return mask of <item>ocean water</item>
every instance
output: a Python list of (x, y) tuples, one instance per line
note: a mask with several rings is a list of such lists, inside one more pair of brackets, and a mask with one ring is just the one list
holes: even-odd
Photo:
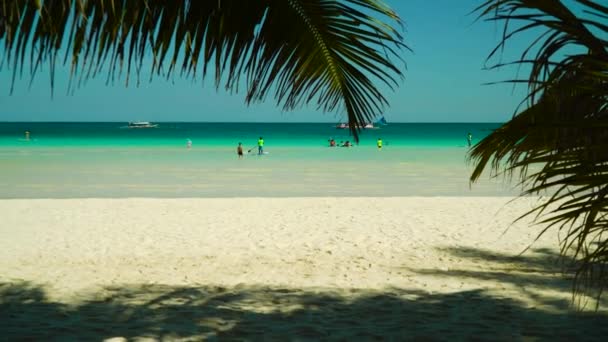
[[(518, 190), (498, 180), (485, 179), (471, 187), (467, 179), (473, 167), (466, 162), (467, 153), (466, 134), (472, 132), (474, 144), (500, 125), (489, 123), (451, 123), (447, 124), (393, 123), (378, 129), (362, 131), (360, 143), (352, 148), (328, 147), (328, 139), (334, 138), (337, 142), (354, 140), (348, 131), (337, 129), (329, 123), (160, 123), (157, 129), (127, 129), (124, 123), (0, 123), (0, 198), (157, 197), (276, 197), (311, 196), (511, 196)], [(239, 161), (236, 154), (237, 142), (242, 142), (246, 153), (251, 148), (253, 153)], [(264, 136), (266, 155), (258, 157), (256, 144), (259, 136)], [(382, 138), (385, 146), (380, 152), (376, 147), (376, 138)], [(30, 131), (30, 141), (24, 139), (24, 131)], [(186, 148), (187, 139), (192, 140), (192, 148)]]

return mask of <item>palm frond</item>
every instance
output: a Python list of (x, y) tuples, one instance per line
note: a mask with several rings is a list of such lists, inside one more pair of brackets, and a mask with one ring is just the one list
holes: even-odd
[(207, 76), (208, 67), (214, 68), (215, 85), (235, 92), (244, 82), (247, 103), (264, 100), (270, 93), (286, 111), (312, 102), (325, 111), (346, 111), (356, 140), (358, 127), (382, 113), (388, 104), (376, 83), (383, 83), (390, 88), (396, 87), (403, 76), (400, 53), (406, 48), (399, 30), (401, 21), (397, 14), (380, 0), (172, 0), (44, 0), (0, 0), (0, 40), (5, 52), (4, 59), (13, 70), (13, 81), (26, 64), (25, 58), (29, 56), (30, 74), (34, 75), (42, 63), (49, 63), (52, 71), (61, 48), (67, 50), (63, 61), (72, 65), (72, 79), (79, 84), (104, 72), (110, 82), (122, 76), (128, 84), (133, 74), (139, 83), (147, 52), (152, 54), (151, 75), (171, 76), (178, 70), (183, 77)]
[[(470, 180), (475, 182), (488, 166), (494, 174), (518, 175), (524, 187), (523, 195), (551, 192), (548, 200), (527, 214), (543, 215), (539, 222), (548, 225), (544, 232), (556, 226), (561, 233), (562, 254), (571, 258), (575, 273), (575, 295), (597, 289), (598, 300), (608, 282), (608, 238), (608, 113), (608, 41), (602, 38), (608, 33), (608, 28), (601, 18), (608, 15), (608, 8), (590, 0), (576, 0), (587, 16), (581, 17), (561, 2), (536, 0), (490, 0), (479, 7), (482, 17), (488, 20), (505, 22), (505, 29), (502, 41), (489, 58), (504, 48), (507, 41), (525, 31), (541, 28), (543, 32), (522, 54), (515, 64), (532, 64), (529, 78), (510, 81), (528, 83), (527, 107), (475, 146), (470, 153), (470, 160), (477, 163)], [(517, 21), (521, 26), (510, 27)]]

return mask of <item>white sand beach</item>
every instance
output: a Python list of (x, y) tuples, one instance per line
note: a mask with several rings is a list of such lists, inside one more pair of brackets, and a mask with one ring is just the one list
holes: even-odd
[[(556, 232), (547, 233), (524, 254), (518, 255), (533, 242), (541, 228), (525, 220), (512, 224), (512, 220), (536, 204), (537, 198), (518, 199), (493, 197), (394, 197), (384, 198), (94, 199), (30, 199), (0, 200), (0, 287), (3, 313), (11, 315), (1, 334), (35, 338), (49, 333), (65, 338), (85, 335), (95, 339), (113, 338), (196, 339), (213, 336), (242, 336), (284, 339), (289, 336), (306, 338), (401, 337), (497, 337), (501, 339), (555, 336), (556, 328), (574, 337), (584, 333), (580, 326), (593, 322), (571, 309), (571, 281), (562, 275), (556, 258), (558, 245)], [(608, 322), (605, 313), (594, 313), (593, 319)]]

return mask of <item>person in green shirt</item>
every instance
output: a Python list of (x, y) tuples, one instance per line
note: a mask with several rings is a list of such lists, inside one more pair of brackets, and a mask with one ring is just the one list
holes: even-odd
[(263, 150), (264, 142), (263, 137), (259, 137), (258, 142), (258, 154), (261, 155), (263, 154)]
[(377, 147), (380, 151), (382, 149), (383, 143), (381, 138), (378, 138), (377, 141)]

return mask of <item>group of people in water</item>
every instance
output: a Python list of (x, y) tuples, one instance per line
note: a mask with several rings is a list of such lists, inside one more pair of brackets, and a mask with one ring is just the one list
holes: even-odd
[[(263, 146), (264, 148), (264, 141), (263, 137), (259, 137), (257, 144), (258, 152), (257, 154), (259, 155), (263, 155), (264, 153)], [(243, 147), (241, 142), (239, 142), (237, 148), (237, 154), (239, 159), (243, 157), (244, 156)], [(252, 147), (252, 148), (248, 150), (248, 154), (249, 153), (256, 147)]]
[[(348, 140), (342, 141), (338, 144), (334, 138), (328, 139), (329, 147), (350, 147), (355, 146)], [(264, 155), (264, 139), (260, 136), (257, 142), (258, 155)], [(237, 154), (239, 159), (244, 157), (244, 150), (241, 142), (239, 142), (237, 148)], [(384, 144), (382, 138), (377, 138), (376, 145), (379, 151), (381, 150)], [(469, 148), (472, 144), (472, 134), (469, 132), (467, 135), (467, 141)], [(192, 146), (192, 141), (189, 139), (187, 139), (187, 147), (189, 150)], [(26, 139), (29, 139), (29, 132), (26, 132)], [(255, 146), (247, 151), (249, 154), (255, 147)]]
[(336, 146), (343, 147), (350, 147), (355, 146), (349, 141), (340, 141), (339, 145), (338, 143), (337, 145), (336, 141), (332, 138), (328, 140), (329, 144), (329, 147), (338, 147)]
[[(341, 143), (337, 144), (335, 139), (333, 138), (328, 139), (329, 147), (350, 147), (355, 146), (349, 141), (341, 141), (339, 142)], [(378, 137), (377, 142), (377, 147), (380, 151), (382, 149), (383, 143), (382, 139)]]

